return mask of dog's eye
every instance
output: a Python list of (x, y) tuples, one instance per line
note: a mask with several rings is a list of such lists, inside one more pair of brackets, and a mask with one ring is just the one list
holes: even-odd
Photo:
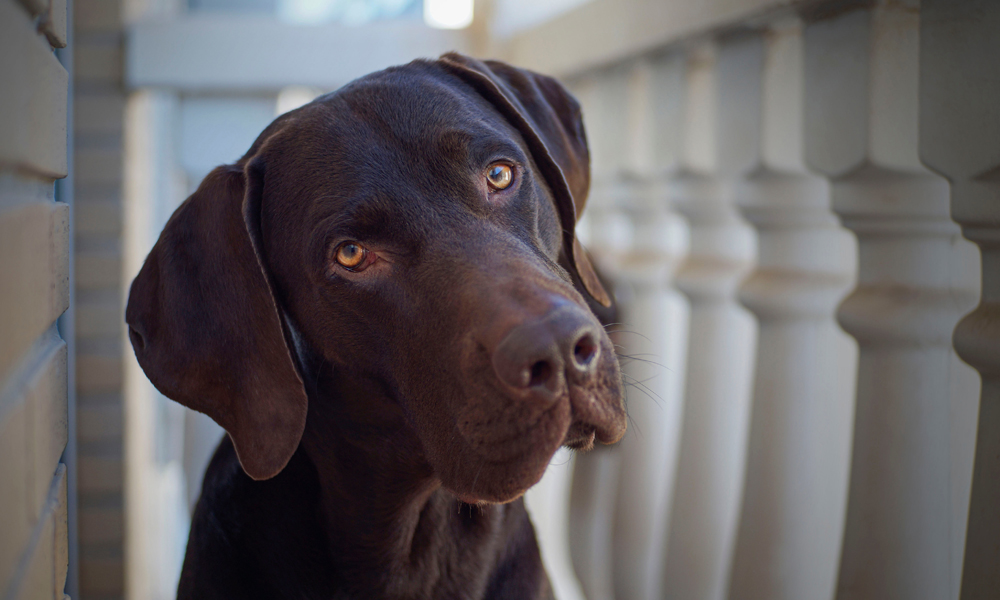
[(337, 247), (335, 253), (334, 258), (339, 265), (349, 270), (356, 271), (362, 270), (367, 266), (369, 255), (369, 251), (359, 244), (355, 242), (344, 242)]
[(495, 163), (487, 169), (486, 177), (491, 187), (496, 190), (501, 190), (507, 188), (511, 183), (513, 179), (513, 172), (510, 166), (502, 163)]

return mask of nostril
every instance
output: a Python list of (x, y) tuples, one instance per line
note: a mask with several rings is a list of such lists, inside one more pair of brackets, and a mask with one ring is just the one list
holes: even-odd
[(573, 358), (576, 365), (581, 368), (587, 368), (594, 359), (597, 353), (597, 345), (593, 337), (588, 333), (579, 339), (576, 343), (573, 350)]
[(145, 346), (145, 341), (143, 337), (140, 333), (130, 326), (129, 325), (128, 332), (129, 336), (133, 346), (140, 350), (144, 350)]
[(538, 361), (531, 366), (529, 383), (529, 387), (545, 386), (552, 375), (552, 366), (546, 361)]
[(602, 329), (590, 313), (582, 308), (567, 302), (553, 308), (541, 318), (527, 319), (508, 330), (493, 350), (490, 359), (495, 373), (500, 383), (520, 397), (551, 401), (561, 397), (571, 388), (592, 385), (595, 381), (605, 342)]

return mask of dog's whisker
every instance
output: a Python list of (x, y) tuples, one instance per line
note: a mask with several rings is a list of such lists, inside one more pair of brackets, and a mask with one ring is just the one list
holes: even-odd
[(608, 333), (621, 334), (629, 334), (636, 335), (652, 343), (652, 339), (636, 331), (626, 330), (615, 330)]
[(644, 437), (642, 433), (641, 429), (636, 422), (630, 415), (628, 418), (631, 428), (634, 429), (636, 435), (641, 439)]
[[(470, 493), (474, 494), (475, 486), (481, 473), (486, 461), (482, 460), (479, 468), (474, 478), (470, 489)], [(471, 511), (470, 514), (471, 517)]]
[(633, 431), (642, 440), (643, 436), (641, 429), (638, 425), (636, 421), (630, 415), (626, 414), (629, 424), (629, 430)]
[(669, 367), (652, 361), (648, 361), (640, 359), (625, 357), (624, 360), (619, 361), (619, 364), (624, 367), (632, 364), (649, 365), (660, 368), (670, 373), (674, 373), (675, 371)]
[[(631, 355), (618, 353), (617, 355), (620, 361), (624, 359), (631, 362), (637, 362), (651, 365), (659, 367), (670, 372), (674, 372), (672, 369), (663, 364), (650, 359), (642, 358), (643, 355)], [(654, 354), (645, 354), (648, 356), (658, 356)]]
[(616, 326), (633, 327), (636, 325), (634, 323), (624, 322), (613, 322), (611, 323), (603, 324), (603, 327), (607, 328), (609, 327)]
[(568, 453), (566, 460), (562, 462), (558, 463), (557, 463), (550, 461), (549, 465), (552, 466), (563, 466), (569, 463), (572, 459), (572, 455)]
[(630, 382), (626, 382), (626, 387), (631, 387), (642, 392), (653, 401), (659, 407), (663, 401), (663, 399), (647, 386), (640, 382), (636, 381), (632, 381)]
[[(626, 381), (626, 385), (633, 386), (640, 389), (648, 394), (656, 394), (646, 384), (645, 382), (629, 375), (630, 379)], [(656, 399), (659, 399), (658, 395)]]
[(659, 374), (655, 374), (643, 379), (638, 379), (633, 375), (629, 375), (636, 383), (645, 384), (659, 377)]
[(630, 374), (625, 373), (625, 376), (632, 380), (627, 382), (627, 383), (639, 386), (640, 385), (644, 388), (651, 393), (655, 393), (646, 385), (646, 382), (657, 376), (655, 375), (650, 378), (643, 380), (641, 380), (634, 376)]

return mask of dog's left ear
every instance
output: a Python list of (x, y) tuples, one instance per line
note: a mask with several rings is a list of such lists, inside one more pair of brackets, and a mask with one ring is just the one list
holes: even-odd
[(264, 163), (255, 159), (244, 167), (239, 164), (217, 168), (209, 174), (195, 192), (172, 215), (131, 286), (126, 313), (128, 333), (140, 366), (158, 391), (183, 405), (208, 415), (229, 433), (244, 471), (255, 480), (269, 479), (281, 471), (297, 450), (306, 423), (308, 399), (287, 342), (280, 308), (272, 288), (259, 240)]
[(495, 61), (480, 61), (454, 52), (441, 56), (440, 63), (474, 88), (497, 108), (523, 136), (556, 200), (564, 236), (562, 259), (578, 287), (586, 291), (601, 307), (610, 308), (612, 301), (599, 279), (586, 253), (575, 236), (575, 225), (585, 206), (590, 184), (589, 153), (579, 104), (559, 82), (552, 78)]

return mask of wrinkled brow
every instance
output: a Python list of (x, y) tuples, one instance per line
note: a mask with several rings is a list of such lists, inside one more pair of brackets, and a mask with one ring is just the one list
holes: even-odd
[(521, 164), (527, 164), (527, 158), (524, 152), (516, 143), (512, 142), (508, 133), (498, 131), (490, 130), (479, 134), (470, 131), (454, 129), (442, 132), (436, 136), (433, 145), (440, 155), (457, 163), (468, 163), (474, 167), (484, 166), (485, 162), (499, 158), (505, 158)]
[(354, 239), (361, 241), (390, 244), (394, 246), (413, 247), (428, 227), (426, 209), (420, 207), (418, 198), (390, 197), (386, 192), (372, 192), (359, 195), (345, 202), (328, 220), (330, 236)]

